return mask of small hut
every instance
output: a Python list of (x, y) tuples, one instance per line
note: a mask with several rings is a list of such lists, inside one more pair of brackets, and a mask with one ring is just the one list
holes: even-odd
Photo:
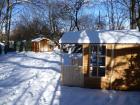
[(115, 31), (92, 31), (94, 32), (88, 31), (68, 32), (64, 33), (59, 42), (61, 44), (62, 60), (62, 84), (64, 85), (71, 86), (75, 86), (91, 88), (109, 89), (128, 90), (140, 90), (140, 36), (140, 32), (139, 32), (135, 30), (117, 30)]
[(37, 52), (49, 52), (53, 50), (54, 48), (54, 42), (47, 38), (43, 37), (38, 37), (40, 38), (33, 39), (32, 42), (32, 51)]

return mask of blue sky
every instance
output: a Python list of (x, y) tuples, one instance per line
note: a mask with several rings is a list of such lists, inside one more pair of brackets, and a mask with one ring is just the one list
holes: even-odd
[[(93, 20), (94, 18), (99, 16), (99, 10), (101, 14), (101, 17), (106, 15), (105, 7), (103, 5), (99, 5), (99, 0), (91, 0), (89, 0), (93, 2), (94, 1), (96, 5), (93, 5), (89, 4), (85, 6), (87, 7), (84, 7), (80, 10), (79, 15), (81, 16), (85, 15), (89, 15), (93, 16)], [(18, 5), (14, 8), (13, 13), (13, 15), (12, 19), (13, 25), (13, 27), (15, 23), (13, 22), (15, 21), (19, 21), (20, 19), (20, 15), (22, 14), (23, 15), (27, 15), (28, 12), (28, 14), (30, 19), (28, 20), (32, 19), (33, 15), (32, 12), (34, 11), (35, 13), (38, 9), (40, 13), (41, 9), (40, 11), (39, 8), (36, 10), (34, 9), (30, 10), (29, 5), (24, 5), (26, 4), (22, 5)], [(100, 0), (101, 1), (103, 0)], [(128, 25), (128, 22), (127, 23)]]

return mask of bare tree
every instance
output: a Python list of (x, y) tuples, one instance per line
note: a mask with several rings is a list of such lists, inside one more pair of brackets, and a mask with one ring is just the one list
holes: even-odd
[(137, 23), (139, 30), (140, 32), (140, 0), (137, 0), (137, 6), (138, 10)]
[(119, 2), (121, 6), (122, 6), (126, 7), (126, 11), (129, 11), (129, 15), (130, 25), (130, 29), (136, 29), (137, 25), (140, 31), (140, 0), (117, 0), (117, 2)]
[(136, 25), (137, 27), (136, 22), (136, 0), (130, 0), (130, 28), (132, 29), (136, 29)]
[(84, 15), (80, 17), (79, 18), (79, 26), (80, 30), (95, 30), (96, 28), (95, 22), (94, 19), (96, 18), (91, 15)]
[(69, 30), (71, 31), (77, 29), (75, 30), (80, 30), (79, 21), (78, 19), (79, 13), (82, 7), (86, 4), (87, 4), (87, 1), (83, 0), (73, 0), (69, 1), (65, 1), (64, 4), (64, 8), (62, 8), (62, 10), (65, 15), (66, 13), (69, 18), (70, 22), (70, 29)]
[(111, 30), (113, 30), (118, 29), (116, 30), (124, 29), (125, 25), (124, 26), (125, 22), (129, 21), (128, 20), (128, 15), (129, 17), (128, 13), (128, 10), (125, 8), (127, 8), (127, 4), (123, 3), (123, 1), (124, 1), (126, 0), (122, 0), (122, 1), (121, 3), (121, 0), (107, 0), (104, 2), (105, 8), (106, 6), (107, 16), (106, 14), (107, 18), (110, 31)]
[[(5, 34), (7, 38), (6, 42), (7, 42), (9, 48), (10, 33), (11, 28), (11, 24), (12, 12), (15, 6), (16, 7), (18, 5), (20, 5), (24, 3), (36, 4), (30, 0), (2, 0), (0, 3), (0, 24), (1, 28), (0, 28), (2, 32), (5, 27), (5, 29)], [(5, 25), (5, 26), (4, 28), (3, 26)]]
[(3, 28), (3, 24), (2, 20), (3, 16), (4, 2), (4, 0), (3, 0), (1, 1), (0, 2), (0, 38), (2, 42), (3, 38), (3, 31), (2, 33)]

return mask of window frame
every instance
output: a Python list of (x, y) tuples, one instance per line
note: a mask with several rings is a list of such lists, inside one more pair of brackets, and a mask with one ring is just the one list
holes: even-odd
[[(106, 71), (106, 61), (107, 49), (107, 45), (105, 44), (91, 44), (89, 48), (90, 48), (89, 50), (90, 54), (89, 61), (89, 67), (90, 65), (89, 69), (90, 67), (89, 71), (89, 75), (90, 77), (94, 77), (98, 78), (105, 77)], [(91, 65), (91, 56), (92, 52), (91, 49), (92, 46), (96, 46), (97, 48), (95, 58), (96, 56), (96, 65)], [(99, 51), (100, 46), (104, 46), (105, 47), (105, 51), (103, 56), (102, 54), (100, 55), (99, 53), (100, 49)], [(99, 68), (104, 68), (104, 74), (102, 77), (99, 73)], [(100, 63), (99, 59), (102, 58), (104, 58), (104, 65), (99, 65), (99, 61)], [(92, 74), (93, 70), (93, 68), (96, 68), (97, 74), (96, 72), (96, 76), (95, 76)]]

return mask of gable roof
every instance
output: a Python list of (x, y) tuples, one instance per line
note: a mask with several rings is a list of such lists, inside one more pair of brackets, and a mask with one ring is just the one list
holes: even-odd
[(139, 43), (140, 45), (140, 32), (139, 32), (135, 30), (122, 30), (106, 31), (88, 31), (84, 30), (82, 31), (72, 32), (68, 32), (64, 33), (60, 40), (59, 39), (59, 43)]

